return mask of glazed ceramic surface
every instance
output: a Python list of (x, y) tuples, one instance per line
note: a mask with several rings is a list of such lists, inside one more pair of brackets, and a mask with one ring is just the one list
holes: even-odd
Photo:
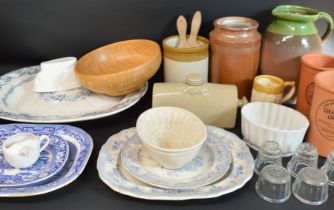
[(136, 129), (134, 128), (128, 129), (114, 135), (109, 138), (105, 145), (102, 146), (97, 163), (97, 168), (101, 179), (112, 189), (122, 194), (138, 198), (150, 200), (178, 200), (201, 199), (217, 197), (234, 191), (244, 186), (251, 178), (253, 174), (253, 169), (254, 165), (253, 158), (247, 146), (242, 140), (232, 133), (216, 127), (208, 126), (209, 138), (217, 142), (223, 142), (227, 147), (232, 156), (232, 164), (230, 168), (230, 172), (221, 179), (210, 185), (192, 189), (179, 190), (168, 189), (164, 189), (146, 185), (126, 173), (121, 173), (122, 167), (120, 157), (120, 153), (126, 144), (128, 140), (136, 134)]
[(16, 187), (0, 187), (0, 197), (23, 197), (44, 194), (56, 190), (67, 185), (76, 179), (81, 174), (85, 167), (92, 151), (93, 145), (92, 139), (87, 133), (80, 129), (72, 126), (64, 125), (45, 125), (23, 124), (9, 124), (7, 125), (0, 125), (1, 134), (5, 135), (22, 132), (30, 132), (36, 135), (44, 134), (45, 135), (54, 136), (54, 138), (66, 140), (69, 147), (69, 156), (63, 169), (55, 175), (46, 180), (26, 186)]
[[(38, 159), (42, 150), (44, 150), (48, 145), (50, 140), (47, 136), (43, 135), (38, 137), (30, 133), (20, 133), (9, 137), (3, 142), (2, 147), (2, 152), (5, 159), (8, 164), (15, 168), (24, 168), (31, 167)], [(41, 145), (42, 142), (42, 147)]]
[(147, 150), (152, 158), (165, 168), (173, 169), (177, 169), (182, 167), (193, 159), (198, 153), (207, 137), (207, 131), (203, 122), (194, 114), (184, 109), (173, 107), (155, 107), (143, 112), (138, 118), (136, 125), (138, 135), (143, 145)]
[(267, 141), (276, 141), (280, 146), (284, 157), (285, 156), (291, 156), (298, 146), (302, 142), (310, 122), (304, 115), (293, 109), (279, 104), (262, 102), (254, 102), (246, 105), (241, 109), (241, 128), (244, 139), (249, 146), (258, 151), (262, 144)]
[(258, 23), (256, 20), (244, 17), (235, 17), (226, 17), (220, 18), (214, 21), (214, 30), (210, 32), (210, 81), (214, 83), (233, 84), (237, 86), (238, 90), (239, 98), (246, 96), (249, 100), (252, 87), (252, 79), (256, 76), (259, 64), (260, 54), (261, 34), (257, 31)]
[[(294, 95), (295, 91), (295, 81), (283, 81), (281, 78), (269, 75), (260, 75), (254, 78), (252, 93), (251, 98), (251, 102), (257, 102), (255, 101), (263, 102), (267, 102), (281, 104), (285, 102), (291, 98)], [(291, 89), (285, 94), (284, 95), (284, 90), (288, 87)]]
[(74, 57), (63, 57), (65, 58), (60, 58), (48, 61), (42, 62), (40, 65), (41, 71), (37, 74), (35, 79), (33, 83), (33, 92), (51, 92), (68, 90), (80, 87), (81, 85), (78, 79), (75, 74), (74, 69), (77, 59)]
[[(0, 187), (9, 187), (32, 184), (49, 178), (57, 173), (62, 169), (66, 162), (68, 158), (69, 154), (69, 148), (67, 142), (61, 138), (54, 136), (49, 136), (50, 141), (47, 147), (41, 152), (39, 157), (37, 161), (31, 167), (18, 169), (10, 166), (4, 157), (3, 151), (0, 150), (0, 162), (1, 166), (0, 171)], [(0, 128), (0, 146), (5, 143), (6, 139), (15, 134), (12, 131)]]
[[(271, 12), (275, 18), (273, 22), (268, 27), (263, 39), (261, 54), (261, 74), (275, 75), (287, 81), (294, 81), (298, 82), (300, 69), (300, 56), (301, 56), (307, 53), (318, 52), (322, 52), (322, 41), (325, 40), (333, 29), (333, 21), (329, 14), (324, 12), (320, 12), (310, 8), (292, 5), (279, 5)], [(328, 22), (326, 33), (321, 38), (320, 36), (314, 22), (320, 18), (324, 19)]]
[(209, 43), (207, 39), (198, 35), (198, 41), (202, 44), (196, 47), (184, 48), (177, 48), (178, 36), (171, 36), (163, 40), (164, 67), (164, 82), (184, 82), (188, 74), (200, 74), (205, 82), (209, 81), (208, 80), (208, 51)]
[(182, 168), (174, 170), (170, 170), (163, 167), (153, 160), (141, 144), (138, 136), (134, 134), (128, 141), (125, 147), (121, 153), (122, 162), (127, 170), (135, 177), (142, 181), (154, 186), (171, 189), (188, 189), (203, 186), (213, 182), (225, 175), (229, 168), (231, 163), (231, 158), (230, 153), (226, 148), (227, 145), (221, 142), (217, 142), (216, 139), (209, 137), (196, 157)]
[(147, 91), (147, 84), (135, 92), (121, 97), (111, 97), (94, 93), (84, 88), (77, 88), (72, 90), (66, 91), (47, 93), (36, 93), (32, 91), (33, 81), (36, 75), (40, 70), (40, 66), (33, 66), (15, 70), (0, 77), (0, 93), (1, 97), (0, 104), (0, 118), (8, 120), (23, 122), (53, 123), (82, 121), (100, 118), (112, 115), (120, 112), (134, 105)]
[(238, 106), (239, 107), (249, 102), (247, 100), (244, 96), (240, 101), (238, 98), (238, 91), (236, 85), (217, 84), (204, 82), (203, 78), (197, 74), (191, 74), (186, 77), (186, 80), (181, 83), (155, 83), (153, 87), (152, 105), (153, 107), (164, 106), (172, 106), (186, 109), (197, 115), (205, 124), (226, 128), (231, 128), (235, 127)]

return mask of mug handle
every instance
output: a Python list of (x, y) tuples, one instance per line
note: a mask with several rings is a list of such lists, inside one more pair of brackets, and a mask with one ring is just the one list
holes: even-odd
[(291, 86), (291, 88), (289, 92), (284, 96), (281, 102), (282, 103), (286, 102), (288, 100), (294, 95), (295, 91), (295, 81), (287, 81), (285, 82), (284, 83), (284, 89), (289, 86)]
[(41, 146), (40, 148), (40, 152), (44, 150), (49, 144), (50, 142), (50, 138), (46, 135), (41, 135), (39, 139), (40, 141)]
[(319, 13), (319, 18), (322, 18), (326, 20), (327, 22), (327, 28), (325, 34), (321, 37), (322, 41), (326, 40), (330, 34), (333, 29), (334, 26), (332, 17), (327, 13), (325, 12), (319, 12), (318, 15)]

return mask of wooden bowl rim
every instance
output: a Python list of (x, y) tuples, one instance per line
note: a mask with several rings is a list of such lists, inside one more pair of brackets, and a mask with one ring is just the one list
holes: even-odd
[[(133, 40), (129, 40), (121, 41), (102, 46), (87, 53), (78, 60), (75, 66), (75, 71), (77, 74), (92, 77), (96, 77), (115, 76), (118, 74), (127, 73), (125, 72), (131, 71), (138, 68), (149, 64), (149, 63), (162, 56), (160, 47), (158, 43), (154, 41), (146, 39), (131, 39)], [(130, 42), (145, 42), (151, 44), (153, 49), (159, 53), (153, 53), (153, 57), (152, 55), (149, 59), (142, 63), (132, 68), (115, 73), (108, 73), (95, 75), (89, 74), (84, 73), (79, 70), (77, 66), (83, 59), (85, 59), (92, 54), (96, 53), (102, 49), (105, 48), (107, 48), (118, 45), (129, 43)]]

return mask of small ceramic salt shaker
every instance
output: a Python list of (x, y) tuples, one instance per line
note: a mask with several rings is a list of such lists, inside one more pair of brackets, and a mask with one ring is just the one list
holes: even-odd
[(49, 138), (43, 134), (40, 138), (30, 133), (20, 133), (18, 134), (14, 135), (9, 138), (4, 142), (3, 147), (3, 151), (5, 159), (10, 165), (16, 168), (24, 168), (32, 166), (38, 159), (41, 151), (45, 149), (49, 143)]

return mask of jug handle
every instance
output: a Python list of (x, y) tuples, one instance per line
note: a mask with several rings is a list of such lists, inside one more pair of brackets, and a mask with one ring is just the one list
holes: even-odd
[(333, 29), (334, 26), (332, 17), (327, 13), (325, 12), (319, 12), (318, 15), (319, 13), (319, 18), (322, 18), (326, 20), (327, 22), (327, 28), (325, 34), (321, 37), (322, 41), (326, 40), (330, 34)]

